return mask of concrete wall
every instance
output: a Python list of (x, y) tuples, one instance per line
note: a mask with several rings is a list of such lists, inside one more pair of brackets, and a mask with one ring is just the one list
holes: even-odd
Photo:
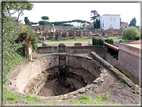
[[(107, 51), (107, 47), (105, 45), (103, 46), (99, 45), (97, 46), (66, 46), (65, 48), (65, 52), (71, 54), (86, 54), (91, 52), (92, 51), (96, 52), (98, 55), (105, 59)], [(37, 49), (37, 53), (43, 54), (46, 53), (58, 53), (58, 47), (57, 46), (53, 46), (51, 47), (38, 47)]]
[(139, 80), (139, 72), (140, 74), (139, 67), (139, 48), (135, 48), (124, 44), (120, 44), (119, 47), (119, 52), (118, 61), (119, 65), (120, 65), (129, 72), (137, 79)]

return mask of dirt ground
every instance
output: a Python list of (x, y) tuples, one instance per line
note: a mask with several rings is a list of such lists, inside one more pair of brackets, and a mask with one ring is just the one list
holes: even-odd
[[(92, 96), (94, 99), (96, 96), (96, 94), (99, 95), (103, 96), (107, 94), (109, 96), (108, 98), (104, 98), (103, 101), (115, 102), (125, 104), (138, 104), (142, 103), (139, 101), (141, 100), (140, 97), (142, 97), (142, 96), (139, 95), (141, 94), (139, 94), (122, 82), (119, 82), (119, 79), (114, 76), (108, 69), (107, 72), (108, 70), (107, 75), (108, 75), (104, 82), (97, 88), (94, 90), (87, 91), (85, 94), (86, 95)], [(10, 103), (12, 102), (10, 101), (5, 101), (3, 103), (11, 104)], [(21, 102), (21, 104), (25, 104), (23, 103)], [(108, 92), (108, 93), (105, 92), (109, 91)], [(27, 63), (26, 61), (25, 63)]]
[[(107, 72), (108, 70), (107, 74), (108, 76), (104, 82), (97, 88), (95, 90), (86, 92), (85, 94), (93, 97), (94, 98), (96, 97), (95, 93), (96, 94), (103, 96), (107, 94), (108, 95), (109, 97), (102, 100), (105, 101), (114, 102), (118, 103), (127, 104), (140, 104), (140, 95), (137, 93), (127, 85), (121, 82), (117, 82), (120, 80), (115, 77), (117, 76), (114, 76), (108, 69)], [(107, 92), (107, 91), (109, 92), (107, 93)], [(108, 90), (109, 90), (111, 91), (109, 91)]]

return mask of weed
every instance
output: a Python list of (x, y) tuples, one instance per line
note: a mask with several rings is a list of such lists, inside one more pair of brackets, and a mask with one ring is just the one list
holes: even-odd
[(89, 96), (83, 95), (81, 96), (76, 100), (90, 100), (91, 98)]
[(111, 91), (112, 88), (111, 88), (107, 91), (106, 92), (107, 94), (110, 90)]

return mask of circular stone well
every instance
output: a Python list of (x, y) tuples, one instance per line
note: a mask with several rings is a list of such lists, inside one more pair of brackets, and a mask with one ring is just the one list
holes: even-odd
[[(52, 96), (57, 96), (57, 99), (63, 99), (72, 97), (74, 94), (79, 93), (84, 93), (85, 91), (93, 86), (92, 84), (96, 84), (102, 82), (106, 76), (106, 70), (97, 62), (91, 58), (89, 57), (85, 57), (77, 55), (65, 54), (60, 54), (48, 54), (44, 56), (39, 58), (36, 60), (25, 65), (23, 69), (19, 68), (15, 69), (12, 73), (9, 79), (7, 85), (14, 88), (16, 92), (23, 94), (37, 94), (35, 95), (41, 96), (52, 99), (51, 95)], [(14, 78), (15, 73), (17, 73), (17, 74)]]

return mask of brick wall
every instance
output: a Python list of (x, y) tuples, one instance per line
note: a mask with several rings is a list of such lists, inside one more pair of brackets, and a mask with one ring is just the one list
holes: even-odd
[(117, 60), (107, 53), (106, 56), (106, 61), (112, 65), (115, 66), (117, 63), (118, 65), (118, 60)]
[(139, 68), (139, 48), (136, 48), (122, 44), (120, 44), (119, 49), (118, 61), (119, 65), (120, 65), (129, 72), (137, 79), (139, 80), (139, 71), (140, 73)]
[[(98, 55), (105, 59), (107, 51), (107, 47), (105, 46), (97, 45), (99, 46), (66, 46), (65, 48), (65, 52), (71, 54), (86, 54), (91, 52), (92, 51), (96, 52)], [(38, 47), (37, 49), (37, 53), (43, 54), (44, 53), (58, 53), (58, 47), (57, 46), (53, 46), (51, 47)]]

